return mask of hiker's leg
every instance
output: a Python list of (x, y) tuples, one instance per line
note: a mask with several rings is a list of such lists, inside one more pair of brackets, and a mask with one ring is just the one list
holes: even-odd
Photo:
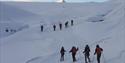
[(87, 56), (85, 54), (85, 63), (87, 63)]
[(89, 54), (87, 57), (89, 62), (90, 62)]

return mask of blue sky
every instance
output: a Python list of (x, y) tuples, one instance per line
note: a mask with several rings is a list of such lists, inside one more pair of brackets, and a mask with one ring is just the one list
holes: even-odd
[[(100, 2), (109, 1), (107, 0), (66, 0), (64, 1), (71, 2)], [(60, 0), (0, 0), (1, 1), (35, 1), (48, 2), (55, 2)]]

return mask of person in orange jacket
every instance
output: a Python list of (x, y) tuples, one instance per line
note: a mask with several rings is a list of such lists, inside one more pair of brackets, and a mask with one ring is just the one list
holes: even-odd
[(74, 45), (71, 50), (69, 52), (73, 53), (72, 54), (72, 57), (74, 63), (76, 61), (76, 57), (75, 56), (78, 50), (78, 47), (77, 49)]
[(97, 54), (97, 62), (100, 63), (100, 60), (103, 49), (99, 47), (101, 46), (97, 45), (96, 46), (96, 47), (94, 55)]

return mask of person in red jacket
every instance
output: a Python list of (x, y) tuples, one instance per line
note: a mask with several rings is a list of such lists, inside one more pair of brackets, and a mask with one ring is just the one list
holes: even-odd
[(96, 47), (94, 55), (97, 54), (97, 62), (100, 63), (100, 60), (103, 49), (98, 46), (100, 45), (96, 45)]
[(60, 61), (64, 61), (64, 55), (66, 51), (62, 45), (61, 51), (60, 49), (61, 56)]
[(77, 49), (74, 45), (71, 50), (69, 52), (73, 53), (72, 54), (72, 57), (74, 63), (76, 61), (76, 57), (75, 56), (78, 50), (78, 47)]

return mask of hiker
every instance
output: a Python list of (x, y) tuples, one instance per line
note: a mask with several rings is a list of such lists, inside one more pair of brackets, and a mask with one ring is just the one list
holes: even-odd
[(61, 56), (60, 61), (64, 61), (64, 55), (66, 51), (62, 45), (61, 51), (60, 49)]
[(56, 25), (53, 25), (54, 32), (56, 29)]
[(43, 25), (41, 25), (41, 32), (43, 32)]
[(97, 62), (100, 63), (101, 54), (103, 50), (103, 49), (98, 46), (100, 45), (96, 45), (96, 47), (94, 55), (96, 54), (97, 56)]
[(10, 32), (16, 32), (16, 30), (14, 29), (10, 29)]
[(78, 50), (78, 47), (77, 49), (74, 45), (71, 50), (69, 52), (73, 53), (72, 54), (72, 57), (74, 63), (76, 61), (76, 57), (75, 56)]
[(18, 30), (13, 30), (15, 32)]
[(63, 24), (59, 23), (60, 30), (62, 30), (62, 25)]
[(15, 30), (11, 29), (9, 30), (12, 32)]
[(4, 31), (9, 32), (9, 30), (7, 29)]
[[(85, 56), (85, 63), (86, 63), (90, 62), (90, 57), (89, 59), (90, 53), (89, 54), (90, 50), (90, 49), (88, 45), (87, 44), (83, 52)], [(87, 61), (88, 58), (88, 62)]]
[(68, 26), (68, 22), (69, 21), (65, 22), (65, 28), (69, 27)]
[(73, 20), (71, 20), (71, 26), (73, 26), (74, 22), (73, 24)]

